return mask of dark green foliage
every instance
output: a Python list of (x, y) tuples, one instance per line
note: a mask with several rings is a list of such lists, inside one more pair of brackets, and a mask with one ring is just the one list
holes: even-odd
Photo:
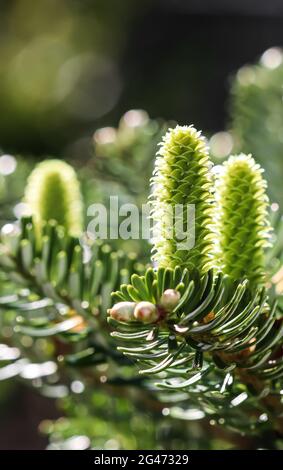
[[(115, 332), (111, 335), (127, 342), (127, 347), (119, 349), (134, 358), (136, 352), (138, 361), (153, 362), (154, 366), (152, 370), (146, 369), (142, 373), (155, 373), (167, 368), (177, 366), (180, 356), (186, 357), (188, 362), (192, 361), (195, 351), (199, 353), (216, 355), (224, 353), (228, 366), (251, 368), (264, 358), (262, 367), (266, 369), (266, 361), (271, 354), (273, 345), (278, 332), (275, 326), (275, 307), (271, 309), (267, 303), (267, 298), (265, 290), (259, 290), (254, 294), (247, 288), (247, 281), (236, 284), (221, 274), (214, 276), (212, 271), (200, 278), (198, 271), (193, 272), (181, 271), (179, 267), (174, 270), (159, 268), (155, 273), (150, 268), (144, 276), (132, 275), (132, 284), (123, 286), (120, 291), (113, 293), (114, 300), (137, 301), (150, 300), (158, 306), (160, 297), (165, 288), (173, 288), (181, 293), (181, 298), (172, 312), (166, 315), (161, 315), (159, 320), (150, 325), (145, 325), (139, 322), (118, 322), (109, 318), (110, 323), (121, 329), (121, 333)], [(131, 350), (130, 341), (144, 343), (144, 350), (140, 348)], [(259, 346), (266, 337), (269, 332), (268, 340), (263, 343), (265, 347)], [(249, 351), (247, 355), (236, 355), (244, 351)], [(278, 337), (280, 339), (283, 332), (283, 327)]]
[(52, 337), (58, 335), (77, 341), (96, 332), (98, 326), (102, 335), (106, 311), (110, 303), (110, 294), (113, 289), (128, 279), (130, 274), (135, 268), (135, 257), (130, 254), (126, 256), (122, 252), (116, 253), (111, 251), (110, 246), (97, 243), (92, 246), (69, 236), (62, 227), (53, 222), (45, 224), (40, 235), (41, 243), (37, 243), (36, 232), (31, 218), (22, 219), (21, 230), (14, 226), (14, 231), (8, 235), (3, 235), (0, 247), (0, 266), (10, 284), (7, 294), (0, 299), (1, 308), (22, 312), (21, 316), (16, 316), (16, 331), (21, 334), (28, 335), (32, 337)]
[(283, 325), (276, 322), (276, 302), (270, 307), (267, 302), (268, 298), (265, 289), (250, 292), (247, 281), (236, 283), (221, 274), (214, 276), (212, 271), (201, 277), (197, 271), (191, 272), (177, 268), (175, 270), (160, 268), (156, 272), (149, 268), (145, 276), (132, 276), (132, 284), (121, 286), (121, 290), (113, 294), (114, 300), (134, 301), (149, 300), (157, 305), (164, 289), (173, 288), (181, 293), (180, 301), (172, 312), (151, 325), (145, 325), (139, 322), (119, 322), (109, 318), (110, 325), (116, 330), (111, 334), (122, 345), (117, 349), (139, 364), (141, 374), (156, 377), (156, 390), (162, 390), (173, 393), (186, 393), (191, 407), (194, 403), (202, 412), (222, 417), (228, 426), (233, 426), (239, 430), (254, 430), (255, 420), (239, 423), (248, 409), (258, 417), (264, 410), (276, 416), (276, 410), (265, 408), (259, 397), (261, 394), (273, 396), (279, 405), (280, 384), (283, 376), (282, 358), (272, 359), (282, 343)]

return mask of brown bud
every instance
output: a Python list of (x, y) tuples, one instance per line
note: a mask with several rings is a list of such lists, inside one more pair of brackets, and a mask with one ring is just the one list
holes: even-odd
[(215, 315), (214, 312), (211, 312), (207, 314), (202, 320), (202, 322), (206, 324), (214, 320), (215, 319)]
[(116, 304), (110, 309), (108, 311), (109, 315), (114, 319), (118, 321), (130, 322), (131, 321), (135, 319), (134, 316), (134, 312), (136, 304), (135, 302), (129, 302), (123, 301), (125, 302), (120, 302)]
[(173, 289), (168, 289), (163, 292), (163, 293), (160, 299), (160, 305), (167, 311), (172, 311), (177, 305), (179, 301), (181, 296), (179, 292)]
[(159, 317), (159, 314), (156, 306), (150, 302), (146, 301), (142, 301), (136, 305), (134, 312), (134, 315), (137, 320), (142, 322), (145, 323), (152, 323), (156, 321)]

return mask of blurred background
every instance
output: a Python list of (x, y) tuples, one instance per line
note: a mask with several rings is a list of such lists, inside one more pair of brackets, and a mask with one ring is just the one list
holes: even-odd
[[(92, 170), (100, 175), (100, 182), (91, 180), (84, 186), (87, 202), (93, 200), (94, 184), (97, 198), (101, 197), (99, 184), (109, 176), (110, 168), (100, 163), (100, 156), (118, 150), (102, 146), (113, 142), (123, 127), (144, 127), (145, 133), (137, 136), (136, 148), (150, 138), (154, 145), (147, 147), (147, 158), (152, 162), (156, 142), (167, 123), (192, 124), (204, 131), (211, 140), (212, 155), (219, 160), (235, 149), (254, 152), (261, 163), (267, 162), (267, 177), (274, 182), (271, 198), (280, 204), (282, 175), (283, 133), (282, 87), (283, 83), (282, 56), (279, 49), (283, 44), (283, 3), (279, 0), (238, 0), (232, 3), (225, 0), (142, 0), (37, 0), (0, 0), (0, 63), (0, 172), (4, 177), (15, 172), (15, 155), (19, 160), (18, 171), (23, 182), (34, 162), (48, 156), (54, 156), (74, 162), (84, 176)], [(0, 384), (0, 449), (45, 448), (48, 440), (38, 434), (38, 427), (43, 418), (53, 419), (61, 415), (52, 401), (23, 386), (6, 381)], [(130, 177), (126, 176), (127, 194), (148, 192), (146, 182), (151, 170), (145, 172), (143, 181), (135, 182), (136, 165)], [(16, 179), (11, 181), (9, 201), (20, 198), (22, 190)], [(116, 179), (120, 182), (124, 168), (117, 164)], [(144, 112), (125, 114), (130, 109), (147, 110)], [(122, 134), (119, 143), (121, 152), (125, 150)], [(95, 145), (97, 158), (90, 165)], [(272, 141), (274, 159), (269, 162)], [(242, 67), (246, 64), (260, 63), (255, 67)], [(113, 173), (109, 179), (111, 185), (115, 179)], [(261, 55), (271, 47), (271, 52)], [(7, 210), (4, 203), (0, 210)], [(6, 220), (12, 215), (7, 211)]]
[(282, 28), (283, 6), (281, 0), (260, 1), (256, 0), (231, 2), (223, 0), (191, 0), (187, 2), (176, 0), (113, 1), (93, 0), (39, 0), (1, 0), (0, 65), (0, 101), (1, 105), (0, 142), (5, 151), (36, 155), (53, 154), (64, 156), (79, 155), (83, 160), (87, 155), (89, 138), (95, 128), (116, 124), (122, 114), (130, 108), (145, 108), (150, 116), (183, 122), (193, 122), (195, 126), (212, 133), (226, 126), (230, 76), (246, 62), (254, 62), (265, 49), (282, 44)]

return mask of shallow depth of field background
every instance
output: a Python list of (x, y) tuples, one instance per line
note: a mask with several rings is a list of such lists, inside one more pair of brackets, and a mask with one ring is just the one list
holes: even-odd
[[(209, 136), (229, 126), (229, 91), (231, 78), (242, 65), (255, 62), (267, 48), (283, 45), (283, 3), (279, 0), (259, 1), (195, 0), (191, 1), (173, 0), (109, 0), (38, 0), (1, 0), (0, 5), (0, 146), (2, 153), (22, 156), (26, 159), (39, 160), (46, 156), (54, 156), (74, 161), (80, 166), (92, 155), (92, 136), (95, 130), (104, 126), (117, 126), (121, 115), (129, 109), (145, 109), (152, 118), (161, 118), (181, 124), (194, 124)], [(52, 400), (40, 397), (36, 392), (23, 385), (6, 382), (0, 384), (0, 449), (44, 448), (47, 440), (38, 434), (38, 425), (42, 419), (60, 416)]]

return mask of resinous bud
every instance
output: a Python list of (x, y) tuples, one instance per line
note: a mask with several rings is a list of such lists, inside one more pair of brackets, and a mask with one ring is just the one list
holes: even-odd
[(159, 315), (158, 310), (156, 306), (152, 303), (147, 301), (142, 301), (137, 304), (134, 311), (134, 315), (135, 319), (144, 323), (152, 323), (159, 319)]
[(125, 302), (120, 302), (114, 305), (108, 312), (111, 317), (116, 320), (119, 321), (129, 322), (135, 319), (134, 314), (136, 304), (135, 302), (131, 302), (123, 301)]
[(173, 289), (168, 289), (163, 292), (163, 293), (160, 299), (160, 305), (167, 311), (172, 311), (177, 305), (179, 301), (181, 296), (179, 292)]

